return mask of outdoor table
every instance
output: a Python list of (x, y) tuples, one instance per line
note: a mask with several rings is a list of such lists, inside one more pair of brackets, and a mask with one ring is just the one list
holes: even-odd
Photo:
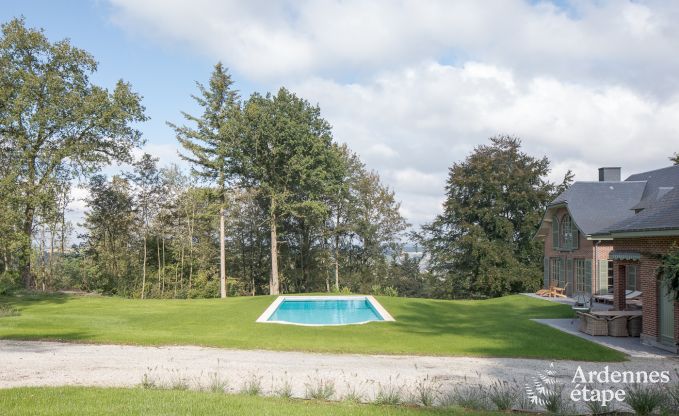
[(597, 316), (610, 318), (608, 317), (625, 316), (631, 317), (638, 316), (642, 316), (642, 310), (626, 310), (622, 311), (608, 310), (606, 311), (591, 311), (590, 313)]

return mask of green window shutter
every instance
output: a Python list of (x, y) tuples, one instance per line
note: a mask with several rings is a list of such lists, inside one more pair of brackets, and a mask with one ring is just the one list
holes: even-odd
[(565, 265), (564, 260), (560, 258), (558, 261), (559, 267), (558, 287), (559, 287), (563, 288), (565, 284)]
[(592, 260), (590, 259), (585, 259), (584, 270), (584, 285), (585, 283), (584, 291), (588, 293), (592, 293)]
[(557, 216), (553, 216), (552, 219), (552, 238), (553, 248), (555, 249), (559, 248), (559, 224)]
[(548, 289), (549, 285), (549, 259), (548, 257), (544, 257), (544, 264), (543, 283), (543, 287)]
[(608, 260), (598, 260), (598, 294), (608, 294)]
[(579, 231), (573, 220), (571, 218), (571, 234), (572, 238), (571, 245), (571, 249), (578, 249), (579, 247)]

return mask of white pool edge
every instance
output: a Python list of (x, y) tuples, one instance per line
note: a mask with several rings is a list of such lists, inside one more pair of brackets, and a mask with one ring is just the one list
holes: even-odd
[[(260, 316), (256, 321), (258, 323), (269, 323), (284, 324), (302, 326), (337, 326), (363, 324), (370, 322), (392, 322), (396, 320), (391, 315), (372, 295), (350, 295), (348, 296), (278, 296)], [(379, 321), (372, 320), (347, 324), (305, 324), (286, 321), (269, 321), (269, 319), (283, 301), (288, 299), (301, 301), (308, 300), (349, 300), (364, 299), (368, 301), (375, 310), (383, 319)]]

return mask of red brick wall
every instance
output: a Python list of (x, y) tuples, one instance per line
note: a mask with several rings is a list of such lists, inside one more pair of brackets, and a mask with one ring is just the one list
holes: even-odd
[[(551, 222), (545, 240), (545, 257), (553, 258), (557, 257), (561, 258), (564, 263), (568, 259), (592, 259), (592, 280), (591, 285), (593, 291), (596, 291), (598, 282), (597, 265), (596, 260), (601, 260), (608, 259), (609, 254), (613, 247), (610, 241), (603, 241), (596, 247), (594, 242), (586, 239), (583, 233), (579, 232), (579, 240), (578, 249), (566, 251), (562, 250), (554, 249), (553, 244)], [(557, 221), (561, 221), (562, 217), (568, 212), (566, 208), (559, 208), (556, 212)], [(570, 282), (567, 293), (572, 295), (574, 282), (572, 276), (566, 277)]]
[[(658, 314), (658, 285), (656, 274), (660, 261), (652, 256), (666, 253), (673, 243), (679, 243), (679, 237), (646, 237), (631, 239), (617, 239), (613, 241), (614, 250), (622, 250), (637, 251), (642, 255), (639, 264), (639, 278), (641, 282), (641, 286), (643, 305), (643, 315), (642, 320), (643, 334), (651, 338), (659, 337)], [(622, 285), (616, 294), (620, 299), (616, 299), (615, 308), (625, 309), (623, 298), (625, 290), (625, 282), (616, 275), (616, 293), (618, 289), (618, 285)], [(675, 340), (679, 340), (679, 302), (675, 302), (675, 323), (674, 336)], [(624, 263), (616, 261), (614, 271), (619, 274), (619, 265)]]

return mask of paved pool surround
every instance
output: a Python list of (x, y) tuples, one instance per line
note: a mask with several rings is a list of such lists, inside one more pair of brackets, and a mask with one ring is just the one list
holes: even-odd
[[(262, 323), (273, 323), (306, 326), (332, 326), (362, 324), (370, 322), (391, 322), (396, 321), (373, 296), (359, 295), (349, 296), (279, 296), (264, 312), (255, 322)], [(316, 302), (325, 307), (318, 310), (302, 308), (294, 308), (296, 302), (301, 306), (308, 306)], [(367, 307), (356, 310), (350, 305), (359, 305), (363, 301)], [(288, 311), (279, 309), (283, 306), (291, 306)], [(337, 311), (328, 310), (333, 308), (333, 304), (337, 304)], [(345, 312), (349, 315), (345, 318), (341, 315)], [(327, 320), (324, 320), (322, 315), (327, 315)], [(305, 316), (303, 314), (313, 314)]]

